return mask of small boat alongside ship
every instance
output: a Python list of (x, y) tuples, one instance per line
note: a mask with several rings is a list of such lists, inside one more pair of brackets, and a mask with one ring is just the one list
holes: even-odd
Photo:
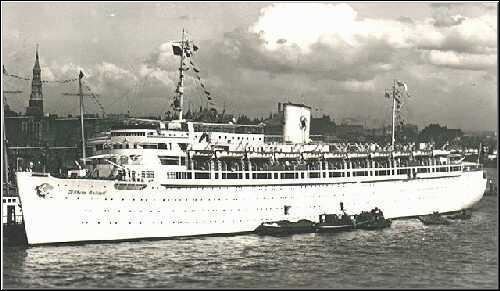
[(303, 233), (309, 233), (314, 232), (315, 228), (314, 229), (315, 223), (307, 219), (303, 219), (296, 222), (291, 222), (287, 220), (283, 220), (274, 222), (264, 222), (254, 231), (258, 234), (265, 235), (283, 235)]
[(391, 219), (385, 219), (381, 210), (376, 207), (376, 208), (369, 212), (364, 211), (360, 214), (356, 216), (356, 228), (366, 230), (375, 230), (384, 228), (389, 227), (393, 224)]
[(436, 211), (429, 215), (419, 216), (418, 215), (418, 219), (425, 225), (449, 225), (451, 222), (446, 218), (442, 216), (441, 215), (439, 212)]
[(319, 216), (319, 223), (315, 225), (318, 232), (336, 232), (340, 231), (353, 230), (355, 227), (355, 222), (354, 217), (350, 216), (346, 213), (344, 211), (342, 215), (332, 214), (323, 214)]

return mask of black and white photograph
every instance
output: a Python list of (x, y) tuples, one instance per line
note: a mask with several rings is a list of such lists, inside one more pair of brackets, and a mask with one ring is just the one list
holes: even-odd
[(2, 289), (152, 288), (157, 289), (498, 289), (498, 2), (169, 2), (1, 1), (2, 121)]

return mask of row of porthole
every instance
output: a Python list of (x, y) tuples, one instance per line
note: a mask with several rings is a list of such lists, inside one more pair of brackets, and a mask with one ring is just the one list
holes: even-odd
[[(207, 212), (211, 212), (209, 211), (216, 212), (221, 210), (213, 209), (208, 209)], [(228, 212), (231, 211), (241, 211), (241, 209), (229, 209)], [(105, 212), (109, 213), (111, 211), (108, 209), (104, 209), (104, 213)], [(128, 210), (129, 213), (134, 212), (134, 210)], [(143, 210), (138, 210), (137, 212), (141, 213), (143, 212)], [(223, 209), (220, 211), (225, 212), (226, 212), (226, 209)], [(158, 210), (155, 212), (159, 213), (162, 211)], [(153, 213), (153, 210), (149, 210), (150, 213)], [(196, 210), (191, 210), (191, 212), (196, 212)], [(172, 212), (175, 212), (174, 208), (173, 210), (172, 208)], [(184, 212), (188, 212), (187, 208)], [(117, 210), (117, 212), (121, 212), (121, 210)], [(269, 208), (270, 211), (273, 208)], [(279, 209), (281, 208), (277, 208), (275, 209)], [(148, 211), (144, 211), (145, 213), (146, 212)], [(267, 208), (266, 209), (267, 211)]]
[[(261, 199), (266, 200), (274, 200), (274, 197), (268, 198), (264, 197)], [(167, 199), (163, 198), (162, 201), (165, 202), (170, 202), (171, 199)], [(179, 202), (183, 201), (183, 199), (173, 199), (174, 202), (178, 202), (176, 201), (179, 200)], [(148, 201), (148, 199), (146, 197), (145, 199), (141, 198), (140, 197), (140, 201)], [(231, 199), (234, 201), (238, 201), (240, 199), (235, 198)], [(191, 200), (197, 202), (198, 202), (198, 200), (197, 198), (193, 199)], [(280, 197), (280, 199), (287, 199), (287, 197)], [(110, 202), (111, 201), (115, 200), (113, 198), (109, 198)], [(78, 196), (75, 198), (78, 200), (81, 198)], [(121, 198), (121, 201), (125, 201), (125, 198)], [(132, 198), (132, 201), (136, 201), (136, 198)], [(184, 201), (188, 202), (188, 198), (184, 198), (186, 199)], [(217, 201), (221, 201), (221, 198), (218, 198)], [(201, 198), (199, 200), (201, 202), (204, 200)], [(211, 201), (210, 197), (206, 200)], [(65, 199), (68, 199), (68, 196), (65, 196)], [(106, 201), (109, 199), (107, 198), (103, 199)], [(225, 200), (227, 201), (230, 200), (226, 198)], [(214, 200), (215, 202), (215, 197)]]
[[(210, 223), (224, 223), (224, 220), (221, 221), (211, 220), (207, 222)], [(186, 222), (178, 221), (172, 221), (171, 224), (183, 224)], [(90, 223), (87, 221), (83, 221), (85, 222), (81, 222), (81, 224), (86, 224)], [(101, 222), (99, 221), (97, 221), (97, 224), (101, 224)], [(114, 224), (116, 225), (119, 223), (115, 221)], [(163, 221), (160, 221), (160, 224), (163, 224)], [(132, 222), (128, 222), (129, 225), (133, 223)], [(137, 223), (141, 225), (142, 225), (142, 222)], [(243, 222), (243, 220), (239, 220), (239, 222)], [(113, 224), (113, 222), (109, 222), (109, 224)], [(197, 222), (195, 223), (199, 223), (201, 222)], [(155, 222), (151, 223), (154, 224), (154, 223)]]
[[(184, 200), (184, 201), (188, 202), (188, 198), (182, 199), (180, 198), (178, 199), (177, 198), (172, 200), (175, 202), (177, 202), (177, 200), (180, 202)], [(165, 202), (170, 202), (171, 199), (167, 199), (163, 198), (162, 201)], [(146, 198), (140, 198), (140, 201), (148, 201), (148, 199)], [(234, 201), (238, 201), (240, 199), (235, 198), (231, 199)], [(196, 198), (191, 200), (196, 202), (199, 200)], [(131, 200), (136, 202), (136, 198), (132, 198)], [(109, 198), (110, 201), (111, 201), (115, 200), (113, 198)], [(121, 201), (125, 201), (125, 198), (121, 198)], [(77, 196), (76, 199), (79, 200), (80, 196)], [(218, 198), (217, 201), (221, 201), (221, 198)], [(105, 202), (106, 200), (107, 202), (108, 198), (104, 198)], [(211, 201), (210, 197), (206, 200)], [(224, 200), (228, 201), (229, 200), (228, 198), (224, 199)], [(68, 199), (68, 196), (65, 196), (65, 199)], [(203, 201), (204, 200), (200, 198), (199, 201)], [(215, 201), (216, 199), (214, 198), (213, 200)]]

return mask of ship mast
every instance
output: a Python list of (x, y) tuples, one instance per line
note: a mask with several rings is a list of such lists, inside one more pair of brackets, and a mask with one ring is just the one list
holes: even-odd
[(179, 103), (178, 111), (179, 111), (178, 115), (179, 121), (182, 121), (183, 117), (183, 96), (184, 90), (183, 86), (184, 72), (184, 68), (185, 48), (185, 31), (183, 28), (182, 32), (181, 47), (181, 56), (179, 70), (179, 82), (177, 90)]
[(396, 109), (396, 80), (394, 80), (392, 90), (393, 88), (392, 95), (392, 133), (391, 144), (391, 148), (394, 152), (395, 146), (395, 127)]
[(81, 129), (82, 149), (82, 153), (83, 163), (85, 163), (86, 159), (86, 144), (85, 140), (84, 123), (84, 104), (83, 100), (82, 81), (83, 75), (82, 71), (80, 71), (79, 78), (79, 90), (80, 110), (80, 115)]
[[(87, 97), (92, 95), (90, 94), (85, 94), (83, 93), (82, 82), (82, 78), (85, 76), (81, 69), (78, 77), (79, 85), (79, 91), (77, 94), (71, 93), (63, 93), (63, 95), (68, 96), (79, 96), (80, 106), (80, 117), (81, 129), (82, 151), (82, 157), (84, 164), (86, 160), (86, 143), (85, 139), (84, 122), (84, 99), (82, 98)], [(99, 95), (93, 94), (97, 96)]]

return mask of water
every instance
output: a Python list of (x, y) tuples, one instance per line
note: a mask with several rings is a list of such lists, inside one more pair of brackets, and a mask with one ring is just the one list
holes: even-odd
[(260, 288), (268, 287), (295, 288), (429, 288), (433, 287), (452, 288), (498, 288), (497, 195), (483, 198), (473, 209), (473, 217), (466, 221), (454, 221), (450, 226), (424, 226), (416, 219), (394, 221), (391, 228), (377, 231), (356, 231), (337, 234), (306, 234), (283, 237), (262, 237), (255, 235), (168, 240), (149, 242), (132, 242), (82, 245), (78, 246), (50, 246), (26, 248), (4, 248), (4, 287), (56, 287), (91, 287), (222, 288), (238, 287)]

